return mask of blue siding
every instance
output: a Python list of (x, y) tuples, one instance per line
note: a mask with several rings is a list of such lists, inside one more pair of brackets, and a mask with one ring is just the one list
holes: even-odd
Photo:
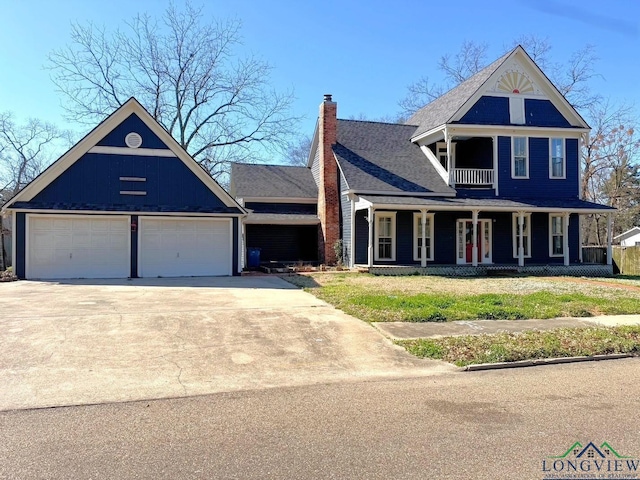
[[(60, 203), (114, 205), (155, 206), (196, 207), (225, 208), (224, 203), (177, 157), (152, 157), (99, 154), (88, 153), (72, 165), (33, 199), (33, 203)], [(145, 196), (121, 195), (120, 190), (147, 191)], [(143, 182), (123, 182), (118, 178), (123, 177), (143, 177), (147, 180)]]
[(25, 257), (26, 247), (26, 220), (25, 213), (15, 212), (16, 218), (16, 245), (12, 247), (16, 249), (16, 264), (14, 267), (14, 273), (19, 278), (24, 279), (26, 275)]
[(578, 156), (578, 139), (566, 139), (565, 143), (566, 169), (566, 179), (549, 179), (549, 138), (529, 137), (529, 179), (511, 179), (511, 137), (499, 137), (498, 144), (499, 191), (501, 197), (537, 198), (570, 198), (578, 196), (579, 161)]
[(100, 146), (123, 147), (127, 147), (125, 140), (126, 135), (132, 132), (140, 134), (142, 138), (142, 144), (140, 148), (165, 149), (169, 148), (166, 144), (159, 139), (135, 113), (131, 115), (96, 144)]
[(260, 248), (260, 261), (264, 263), (272, 261), (281, 262), (310, 262), (314, 263), (318, 261), (318, 234), (319, 226), (311, 225), (251, 225), (246, 225), (246, 248)]
[(482, 96), (457, 123), (468, 124), (497, 125), (510, 125), (509, 103), (509, 99), (506, 97)]
[(280, 203), (256, 202), (249, 202), (245, 203), (245, 208), (252, 210), (256, 213), (279, 213), (302, 214), (317, 214), (317, 204)]
[(571, 127), (571, 124), (567, 120), (549, 100), (533, 99), (525, 99), (525, 111), (526, 125), (530, 126), (549, 127)]
[[(352, 257), (351, 240), (351, 203), (348, 194), (341, 194), (340, 197), (341, 223), (341, 237), (343, 241), (343, 263), (348, 266)], [(340, 171), (339, 176), (340, 180), (339, 191), (344, 193), (347, 189), (347, 185), (343, 175)]]
[(413, 258), (413, 240), (414, 238), (413, 211), (398, 211), (396, 217), (396, 264), (411, 264), (416, 263)]
[(360, 210), (355, 212), (355, 226), (356, 230), (355, 239), (355, 264), (367, 264), (368, 260), (368, 223), (366, 219), (367, 214), (367, 210)]

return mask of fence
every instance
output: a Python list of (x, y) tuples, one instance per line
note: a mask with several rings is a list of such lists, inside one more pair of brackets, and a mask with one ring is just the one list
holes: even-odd
[(640, 246), (629, 246), (631, 247), (614, 246), (613, 251), (614, 273), (617, 273), (625, 275), (640, 275)]
[(606, 264), (606, 256), (607, 248), (600, 246), (583, 246), (582, 249), (582, 262), (592, 264)]

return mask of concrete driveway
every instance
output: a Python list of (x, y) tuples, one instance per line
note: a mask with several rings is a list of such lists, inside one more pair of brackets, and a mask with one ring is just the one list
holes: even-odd
[(94, 280), (54, 282), (24, 281), (0, 284), (0, 410), (176, 397), (246, 389), (288, 386), (368, 378), (430, 375), (454, 370), (445, 363), (416, 359), (394, 345), (369, 325), (345, 314), (277, 277), (235, 277), (231, 278), (146, 279), (124, 281)]

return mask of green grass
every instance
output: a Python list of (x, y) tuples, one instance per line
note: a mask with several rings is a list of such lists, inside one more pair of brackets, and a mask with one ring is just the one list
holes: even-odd
[(530, 331), (514, 334), (506, 333), (491, 335), (449, 337), (434, 339), (403, 340), (395, 342), (417, 357), (442, 360), (460, 366), (485, 363), (510, 362), (535, 359), (612, 354), (640, 354), (640, 326), (620, 326), (619, 327), (579, 328), (572, 328), (543, 331)]
[[(287, 279), (349, 314), (370, 322), (402, 321), (409, 322), (439, 322), (459, 320), (494, 319), (514, 320), (535, 318), (540, 319), (560, 317), (587, 317), (597, 315), (615, 315), (640, 313), (640, 294), (619, 288), (581, 285), (576, 286), (547, 282), (537, 279), (518, 279), (519, 290), (515, 289), (516, 283), (510, 279), (488, 280), (483, 284), (481, 279), (470, 280), (466, 279), (423, 277), (389, 277), (382, 279), (368, 275), (348, 274), (318, 274), (309, 276), (291, 277)], [(495, 293), (486, 293), (487, 285), (495, 285)]]

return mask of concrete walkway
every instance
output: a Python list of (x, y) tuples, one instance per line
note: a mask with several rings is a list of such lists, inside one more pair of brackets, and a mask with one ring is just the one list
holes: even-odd
[(450, 336), (492, 334), (505, 332), (514, 333), (532, 330), (548, 330), (560, 328), (583, 328), (597, 326), (640, 325), (640, 315), (620, 315), (616, 316), (600, 316), (577, 318), (566, 317), (566, 318), (518, 320), (489, 320), (417, 323), (413, 322), (377, 322), (372, 325), (392, 340), (399, 340), (421, 338), (434, 338)]

